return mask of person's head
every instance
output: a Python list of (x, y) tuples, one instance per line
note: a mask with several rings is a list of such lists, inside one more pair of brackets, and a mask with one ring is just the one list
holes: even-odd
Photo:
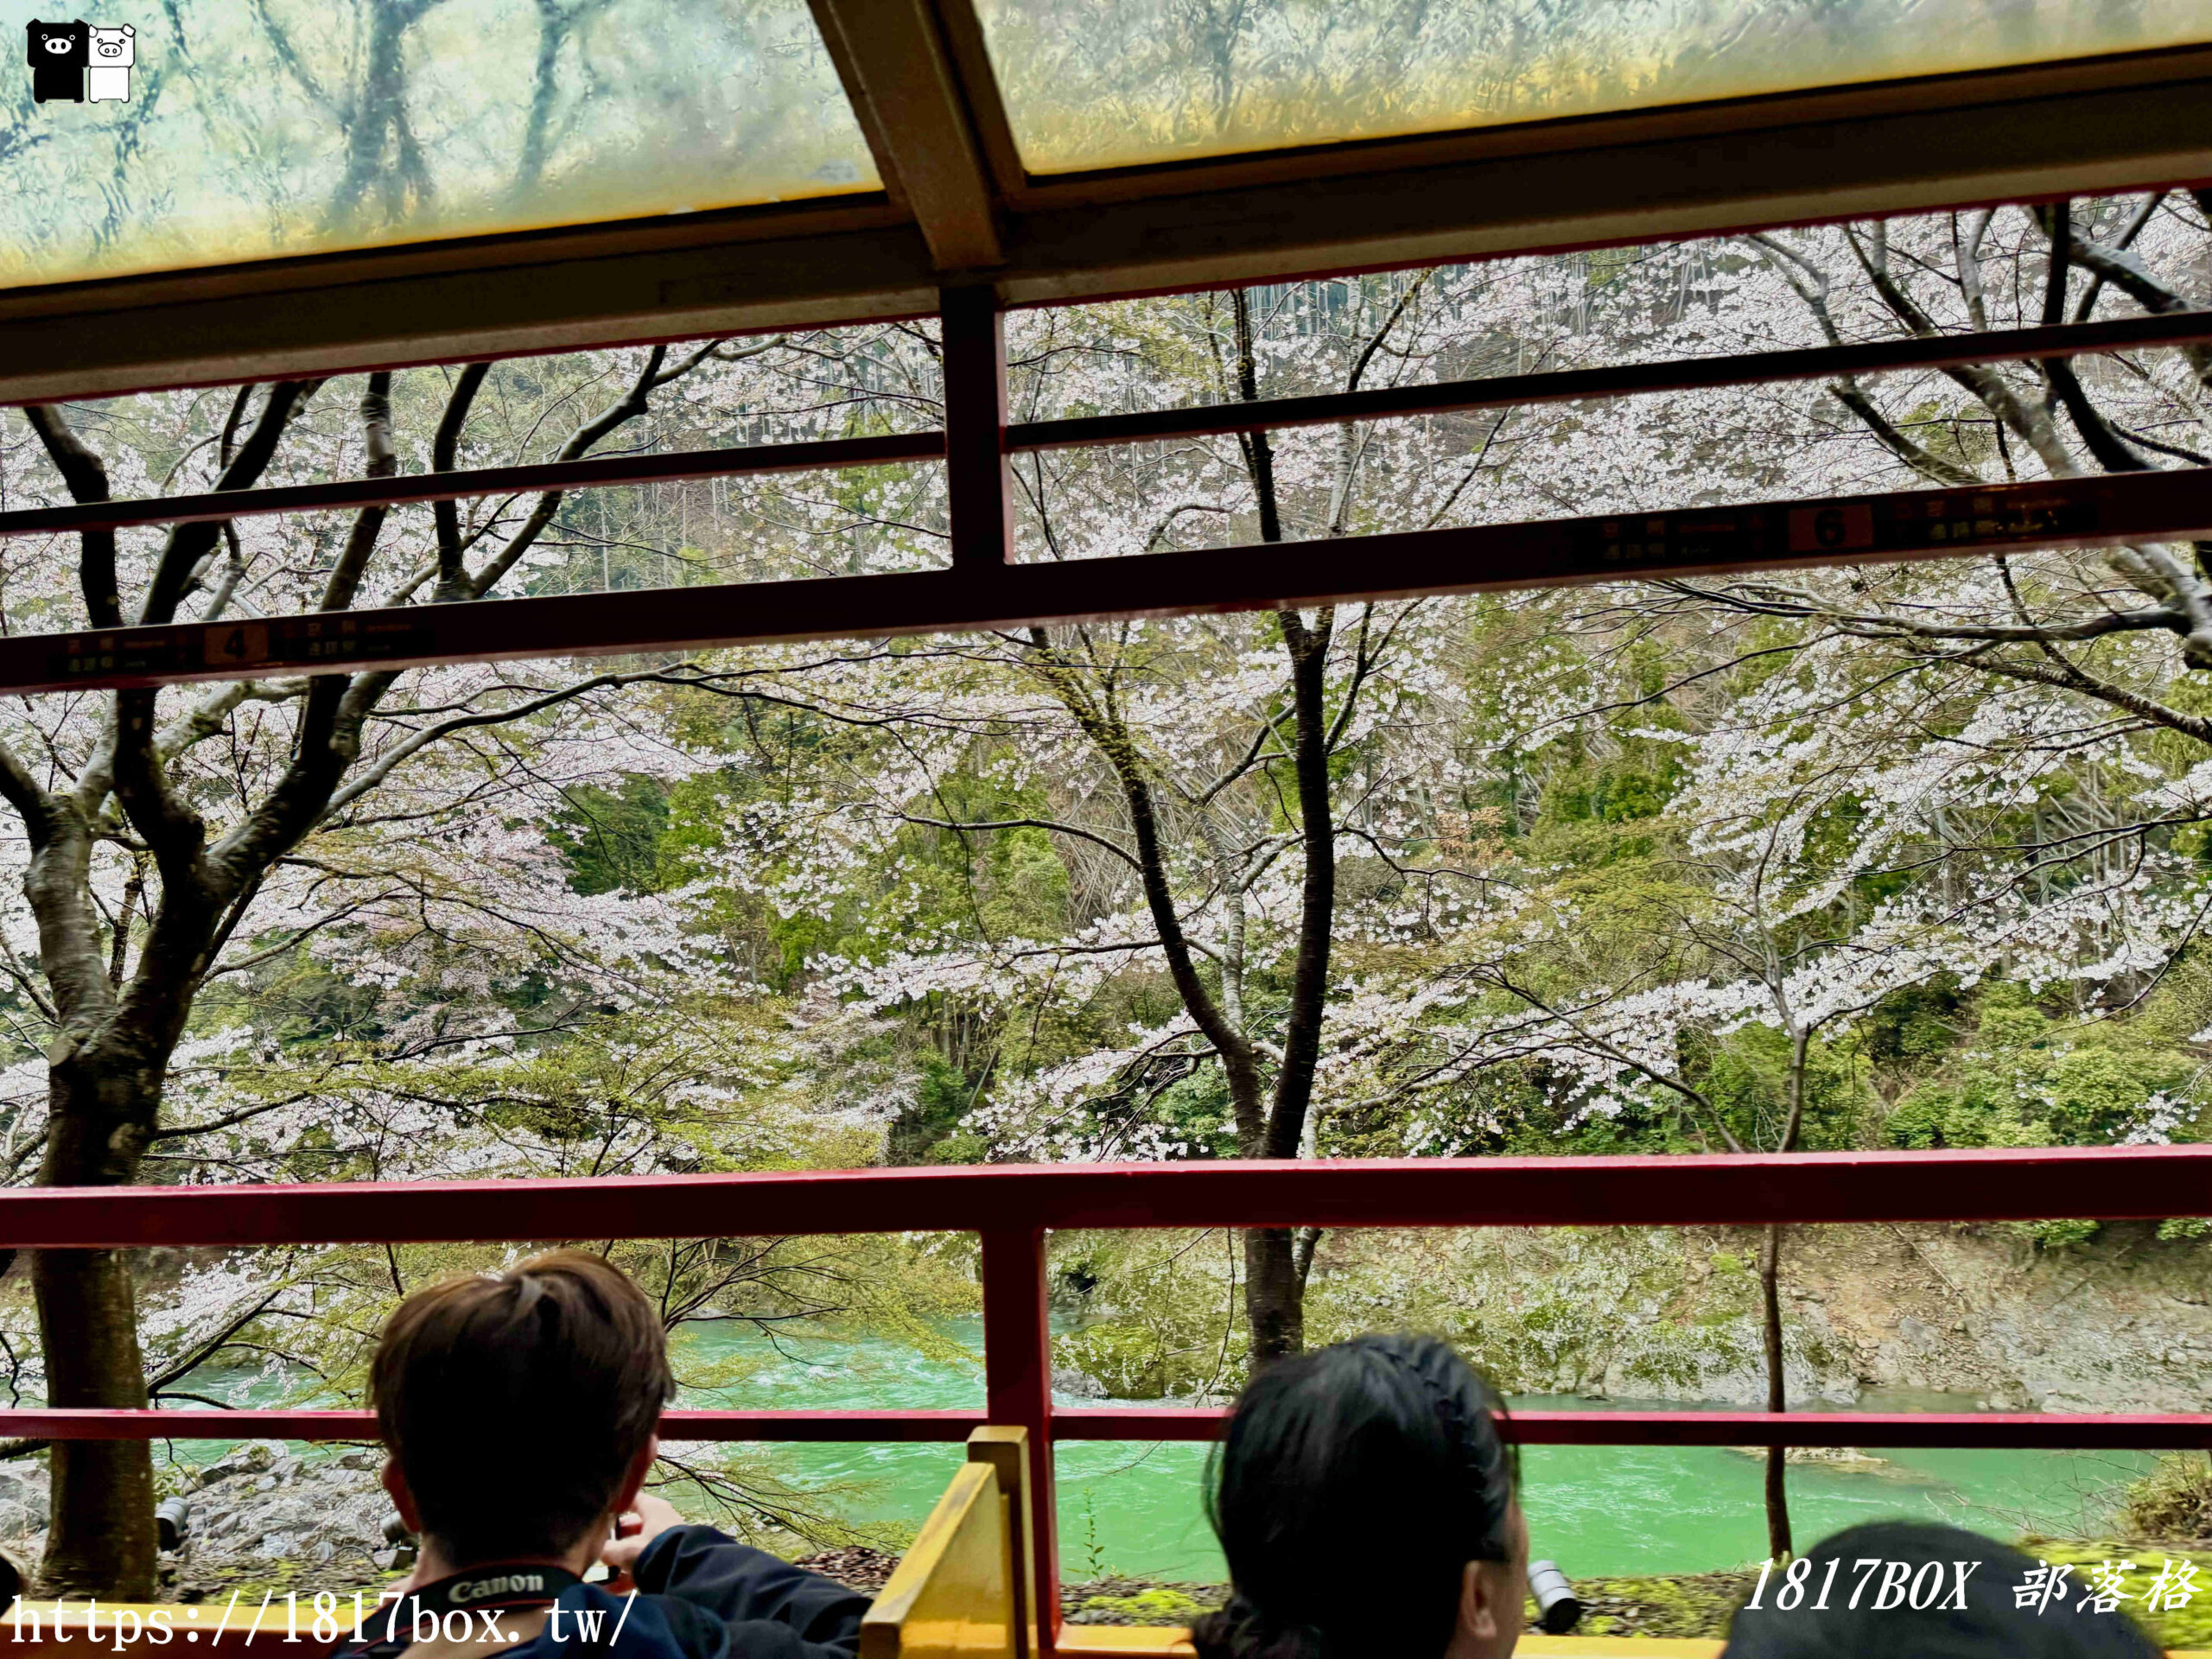
[(663, 1327), (651, 1302), (620, 1269), (592, 1254), (556, 1249), (499, 1271), (453, 1279), (410, 1295), (388, 1320), (372, 1365), (371, 1397), (389, 1458), (385, 1483), (405, 1521), (454, 1568), (505, 1559), (563, 1559), (632, 1500), (652, 1464), (659, 1414), (673, 1390)]
[(1504, 1408), (1489, 1383), (1440, 1340), (1370, 1335), (1268, 1365), (1241, 1395), (1210, 1469), (1209, 1515), (1225, 1554), (1235, 1593), (1226, 1608), (1199, 1621), (1192, 1635), (1201, 1659), (1316, 1659), (1372, 1653), (1402, 1659), (1500, 1659), (1512, 1651), (1522, 1624), (1528, 1537), (1516, 1497), (1517, 1464), (1498, 1427)]
[[(1802, 1591), (1782, 1607), (1779, 1577), (1770, 1576), (1762, 1606), (1738, 1611), (1721, 1659), (2158, 1659), (2158, 1646), (2122, 1611), (2099, 1612), (2082, 1603), (2087, 1589), (2077, 1567), (2045, 1605), (2023, 1605), (2016, 1592), (2029, 1584), (2038, 1562), (2014, 1549), (1961, 1529), (1926, 1523), (1886, 1522), (1854, 1526), (1807, 1551)], [(1835, 1583), (1822, 1597), (1832, 1562)]]

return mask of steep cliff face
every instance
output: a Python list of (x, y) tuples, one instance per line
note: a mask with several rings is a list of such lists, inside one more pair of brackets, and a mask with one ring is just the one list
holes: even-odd
[[(1783, 1279), (1788, 1386), (1792, 1401), (1851, 1401), (1869, 1386), (1972, 1395), (1993, 1409), (2198, 1411), (2212, 1389), (2212, 1247), (2194, 1239), (2160, 1240), (2151, 1224), (2107, 1226), (2088, 1241), (2051, 1249), (2011, 1230), (1991, 1227), (1837, 1227), (1795, 1229), (1785, 1243)], [(1745, 1230), (1616, 1230), (1340, 1236), (1310, 1291), (1308, 1335), (1323, 1341), (1379, 1325), (1411, 1325), (1450, 1335), (1511, 1391), (1759, 1403), (1764, 1395), (1757, 1318), (1757, 1233)]]
[(1834, 1229), (1811, 1241), (1792, 1269), (1805, 1294), (1796, 1306), (1808, 1324), (1816, 1318), (1853, 1350), (1859, 1376), (1866, 1382), (1980, 1394), (1992, 1408), (2062, 1411), (2202, 1411), (2212, 1389), (2212, 1250), (2196, 1240), (2160, 1240), (2151, 1224), (2106, 1227), (2089, 1243), (2050, 1250), (1998, 1229)]

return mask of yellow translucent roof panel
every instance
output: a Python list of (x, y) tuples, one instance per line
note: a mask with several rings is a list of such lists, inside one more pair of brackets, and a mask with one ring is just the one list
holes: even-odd
[(2212, 0), (976, 0), (1024, 165), (1037, 174), (1526, 121), (2212, 41)]
[(78, 10), (48, 0), (0, 0), (14, 69), (0, 97), (0, 285), (10, 286), (822, 195), (877, 188), (872, 160), (803, 0), (188, 0), (93, 10), (87, 22), (51, 22)]

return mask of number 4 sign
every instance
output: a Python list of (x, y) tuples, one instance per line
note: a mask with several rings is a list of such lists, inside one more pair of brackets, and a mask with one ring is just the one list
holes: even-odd
[(237, 665), (266, 662), (269, 658), (269, 631), (265, 624), (248, 623), (207, 627), (203, 649), (203, 660), (211, 664)]

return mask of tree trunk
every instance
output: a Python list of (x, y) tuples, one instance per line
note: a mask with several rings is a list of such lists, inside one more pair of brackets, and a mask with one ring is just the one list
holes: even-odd
[(1294, 718), (1294, 756), (1303, 849), (1300, 930), (1283, 1046), (1268, 1122), (1267, 1155), (1281, 1159), (1298, 1156), (1306, 1123), (1325, 1022), (1335, 905), (1334, 833), (1330, 766), (1330, 737), (1325, 702), (1327, 656), (1333, 632), (1334, 611), (1325, 607), (1310, 630), (1293, 610), (1278, 613), (1291, 671)]
[[(127, 1601), (151, 1600), (156, 1591), (156, 1548), (149, 1441), (61, 1441), (53, 1444), (50, 1527), (41, 1574), (47, 1593), (94, 1595)], [(144, 1409), (149, 1404), (129, 1253), (111, 1250), (43, 1250), (33, 1254), (32, 1279), (52, 1407)], [(134, 1178), (158, 1109), (162, 1066), (121, 1044), (99, 1044), (58, 1054), (50, 1072), (50, 1140), (37, 1179), (40, 1185), (87, 1186), (125, 1185)]]
[[(149, 1441), (56, 1441), (52, 1445), (50, 1531), (40, 1573), (48, 1596), (96, 1595), (129, 1602), (151, 1601), (156, 1594), (156, 1544)], [(128, 1255), (113, 1250), (44, 1250), (34, 1253), (33, 1281), (48, 1375), (48, 1400), (53, 1407), (145, 1408), (148, 1404)]]
[[(1294, 611), (1279, 613), (1291, 668), (1295, 720), (1294, 759), (1305, 848), (1299, 940), (1283, 1049), (1259, 1154), (1275, 1159), (1295, 1158), (1304, 1147), (1325, 1008), (1334, 909), (1334, 843), (1325, 698), (1326, 658), (1334, 613), (1325, 608), (1310, 631)], [(1253, 1369), (1304, 1351), (1303, 1301), (1312, 1248), (1301, 1255), (1294, 1230), (1265, 1228), (1246, 1233), (1247, 1300)]]
[(1243, 1232), (1247, 1313), (1250, 1339), (1249, 1365), (1254, 1371), (1274, 1361), (1303, 1351), (1303, 1282), (1293, 1229), (1249, 1229)]
[[(1319, 608), (1311, 629), (1292, 607), (1276, 613), (1290, 674), (1294, 730), (1293, 754), (1303, 856), (1299, 936), (1280, 1062), (1262, 1136), (1242, 1154), (1288, 1160), (1307, 1150), (1311, 1097), (1325, 1020), (1335, 907), (1334, 831), (1330, 766), (1332, 736), (1326, 705), (1327, 666), (1335, 620), (1334, 607)], [(1303, 1351), (1303, 1300), (1313, 1245), (1301, 1251), (1290, 1230), (1255, 1230), (1245, 1236), (1251, 1364), (1255, 1367)], [(1261, 540), (1272, 543), (1283, 538), (1282, 516), (1269, 435), (1263, 429), (1237, 437), (1252, 485)], [(1254, 323), (1249, 296), (1232, 290), (1236, 395), (1245, 403), (1259, 400)], [(1350, 460), (1343, 463), (1331, 504), (1331, 527), (1339, 534), (1350, 499)], [(1365, 364), (1399, 314), (1395, 311), (1363, 351), (1349, 384), (1355, 388)]]
[[(292, 753), (281, 775), (216, 842), (173, 767), (181, 751), (166, 747), (154, 689), (118, 690), (110, 726), (73, 784), (57, 793), (0, 743), (0, 796), (21, 817), (32, 855), (22, 889), (39, 925), (39, 963), (52, 995), (48, 1135), (39, 1185), (93, 1187), (129, 1185), (157, 1127), (168, 1062), (213, 960), (253, 900), (264, 875), (321, 822), (361, 752), (363, 727), (398, 676), (386, 670), (308, 677)], [(154, 1592), (156, 1550), (149, 1446), (126, 1442), (57, 1446), (46, 1570), (49, 1590), (147, 1600)], [(32, 1269), (51, 1402), (54, 1406), (143, 1408), (148, 1403), (128, 1255), (107, 1250), (41, 1252)], [(333, 222), (347, 220), (378, 182), (394, 213), (430, 194), (418, 143), (405, 123), (403, 35), (435, 0), (378, 0), (345, 180), (332, 206)], [(111, 797), (160, 878), (159, 903), (140, 906), (138, 965), (125, 979), (135, 918), (105, 919), (92, 899), (90, 872), (95, 836), (129, 843), (104, 816)], [(276, 381), (235, 451), (251, 387), (240, 390), (224, 433), (219, 489), (244, 490), (257, 485), (316, 381)], [(439, 601), (478, 600), (493, 588), (550, 523), (563, 498), (550, 492), (481, 569), (469, 570), (457, 516), (442, 505), (435, 518)], [(170, 624), (228, 526), (198, 520), (174, 527), (164, 540), (136, 620)], [(664, 371), (665, 347), (653, 346), (623, 395), (571, 434), (561, 458), (576, 460), (614, 429), (648, 412), (650, 392), (708, 359), (711, 345)], [(25, 416), (78, 503), (110, 499), (106, 467), (53, 409), (33, 405)], [(325, 582), (323, 611), (349, 609), (368, 571), (387, 510), (372, 506), (358, 514)], [(79, 576), (89, 620), (97, 630), (121, 624), (113, 531), (86, 531), (80, 539)], [(359, 405), (369, 474), (394, 471), (390, 376), (371, 374)], [(460, 374), (438, 424), (433, 463), (449, 468), (486, 365)], [(219, 693), (192, 715), (184, 746), (216, 734), (234, 702)], [(380, 770), (358, 780), (364, 791), (382, 781)], [(432, 739), (476, 722), (456, 718)], [(401, 597), (417, 590), (425, 575), (402, 584)]]
[[(1779, 1291), (1780, 1254), (1784, 1228), (1779, 1224), (1769, 1224), (1760, 1258), (1763, 1336), (1767, 1385), (1767, 1411), (1779, 1414), (1787, 1409)], [(1777, 1001), (1792, 1039), (1786, 1083), (1787, 1115), (1777, 1151), (1793, 1154), (1800, 1144), (1806, 1108), (1811, 1027), (1798, 1020), (1777, 991)], [(1785, 1484), (1786, 1446), (1770, 1447), (1764, 1484), (1770, 1559), (1780, 1559), (1793, 1552)]]
[[(1787, 1408), (1778, 1287), (1780, 1249), (1783, 1229), (1779, 1224), (1770, 1224), (1760, 1257), (1764, 1344), (1767, 1387), (1767, 1411), (1779, 1414)], [(1769, 1449), (1765, 1472), (1764, 1491), (1770, 1559), (1780, 1559), (1792, 1554), (1792, 1536), (1785, 1490), (1786, 1448), (1777, 1445)]]

